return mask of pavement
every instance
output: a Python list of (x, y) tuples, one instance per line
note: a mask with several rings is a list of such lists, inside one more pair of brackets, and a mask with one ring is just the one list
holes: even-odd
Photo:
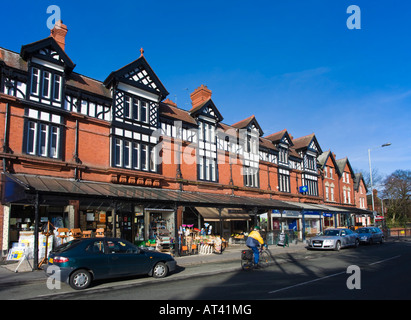
[[(154, 281), (169, 279), (173, 280), (184, 279), (195, 276), (199, 276), (232, 271), (240, 270), (241, 250), (248, 248), (244, 245), (233, 244), (224, 250), (222, 254), (206, 254), (208, 255), (199, 254), (179, 257), (175, 257), (177, 264), (177, 270), (168, 277), (161, 279), (154, 279)], [(32, 270), (33, 261), (24, 260), (16, 271), (18, 263), (3, 262), (0, 266), (0, 286), (5, 286), (9, 287), (27, 284), (38, 281), (44, 281), (48, 278), (43, 270)], [(272, 258), (272, 262), (278, 264), (283, 262), (290, 258), (288, 254), (306, 251), (306, 244), (301, 242), (284, 247), (272, 245), (268, 247)], [(145, 283), (153, 281), (151, 277), (140, 277), (136, 281)]]

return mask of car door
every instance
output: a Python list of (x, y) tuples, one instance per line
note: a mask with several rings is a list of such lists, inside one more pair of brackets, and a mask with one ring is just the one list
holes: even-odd
[(108, 260), (110, 271), (110, 275), (114, 277), (141, 274), (145, 274), (149, 272), (150, 268), (150, 263), (149, 259), (144, 252), (135, 246), (128, 242), (124, 240), (120, 239), (110, 239), (107, 241), (108, 255)]
[(86, 268), (92, 270), (94, 275), (94, 279), (106, 278), (109, 272), (108, 259), (107, 255), (105, 251), (105, 247), (104, 240), (100, 239), (94, 241), (90, 241), (90, 243), (85, 247), (85, 251), (83, 255), (77, 259), (77, 268)]
[(345, 229), (345, 230), (347, 234), (349, 245), (355, 245), (356, 237), (356, 232), (355, 234), (352, 230), (348, 229)]
[(340, 230), (341, 243), (343, 247), (351, 245), (350, 244), (350, 238), (348, 234), (347, 233), (346, 229), (342, 229), (344, 230)]
[(382, 235), (382, 234), (378, 228), (371, 228), (373, 240), (374, 243), (379, 242), (381, 241)]

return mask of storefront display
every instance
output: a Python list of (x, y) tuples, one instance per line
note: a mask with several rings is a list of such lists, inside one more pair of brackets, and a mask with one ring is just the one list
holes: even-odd
[(194, 228), (194, 225), (181, 225), (179, 232), (180, 255), (206, 254), (219, 253), (223, 252), (227, 245), (227, 241), (223, 238), (218, 235), (213, 235), (212, 232), (213, 229), (211, 225), (205, 222), (203, 229)]
[[(80, 228), (82, 231), (89, 230), (94, 231), (97, 229), (103, 229), (107, 232), (111, 233), (112, 227), (112, 218), (110, 210), (109, 212), (98, 210), (81, 210), (80, 213)], [(55, 224), (55, 228), (60, 226)]]

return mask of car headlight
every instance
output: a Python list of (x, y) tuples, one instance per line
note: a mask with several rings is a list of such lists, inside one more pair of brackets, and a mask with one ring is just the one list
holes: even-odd
[(361, 236), (360, 239), (363, 240), (367, 240), (368, 238), (368, 236)]

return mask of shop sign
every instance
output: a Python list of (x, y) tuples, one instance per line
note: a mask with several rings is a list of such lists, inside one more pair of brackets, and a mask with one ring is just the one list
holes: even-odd
[(21, 259), (25, 253), (26, 246), (22, 245), (23, 246), (16, 246), (11, 248), (7, 257), (7, 261), (17, 261)]
[(332, 214), (330, 213), (323, 213), (323, 216), (326, 217), (332, 217)]

